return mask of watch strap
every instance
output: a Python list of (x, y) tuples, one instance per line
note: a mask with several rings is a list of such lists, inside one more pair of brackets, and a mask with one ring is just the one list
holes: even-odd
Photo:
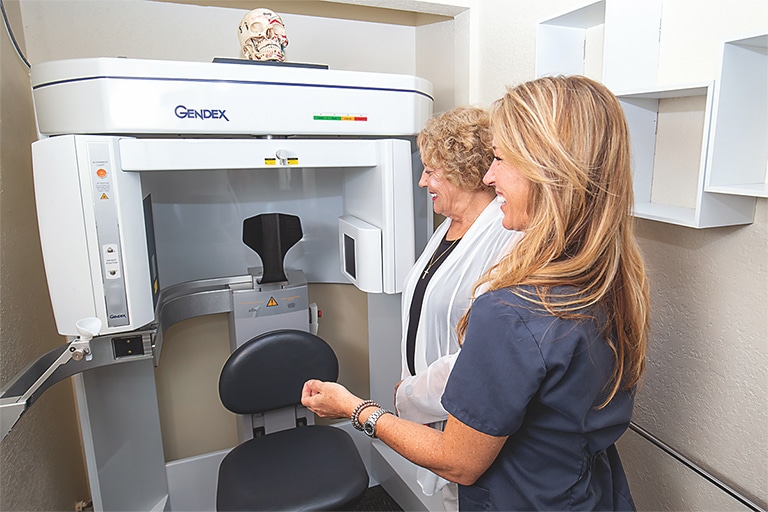
[(380, 417), (386, 414), (391, 414), (391, 412), (386, 410), (382, 408), (379, 408), (371, 414), (363, 425), (363, 432), (370, 437), (376, 438), (376, 424)]

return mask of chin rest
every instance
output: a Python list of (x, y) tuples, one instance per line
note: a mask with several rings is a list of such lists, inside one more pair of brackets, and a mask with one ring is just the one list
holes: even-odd
[[(352, 439), (345, 431), (332, 426), (306, 425), (257, 436), (237, 446), (226, 455), (219, 468), (216, 510), (256, 511), (297, 510), (346, 510), (359, 501), (369, 484), (368, 474)], [(251, 339), (232, 353), (221, 372), (219, 390), (223, 406), (238, 414), (256, 414), (300, 405), (302, 386), (309, 378), (335, 382), (338, 376), (338, 361), (331, 347), (322, 339), (310, 333), (296, 330), (281, 330), (267, 333)]]

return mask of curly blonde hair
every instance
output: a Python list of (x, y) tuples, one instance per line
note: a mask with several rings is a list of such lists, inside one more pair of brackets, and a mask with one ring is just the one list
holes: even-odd
[(417, 142), (421, 155), (422, 161), (426, 166), (441, 170), (444, 178), (455, 186), (468, 191), (489, 191), (493, 190), (482, 182), (483, 178), (493, 160), (492, 141), (489, 125), (489, 115), (486, 110), (471, 106), (461, 106), (429, 119), (417, 138)]
[[(619, 101), (604, 85), (582, 76), (541, 78), (512, 88), (491, 106), (491, 128), (496, 152), (529, 181), (528, 222), (523, 239), (478, 281), (474, 291), (510, 288), (519, 296), (546, 309), (556, 316), (575, 318), (590, 316), (594, 305), (606, 313), (605, 338), (615, 357), (616, 362), (604, 407), (621, 390), (633, 389), (644, 373), (649, 323), (649, 287), (642, 258), (634, 236), (633, 198), (628, 127)], [(467, 315), (458, 325), (460, 340), (466, 331)]]

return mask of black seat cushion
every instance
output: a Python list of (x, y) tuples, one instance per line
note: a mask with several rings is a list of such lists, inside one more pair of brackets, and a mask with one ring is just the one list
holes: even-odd
[(217, 511), (337, 510), (346, 508), (358, 501), (366, 490), (369, 483), (366, 470), (354, 443), (349, 435), (342, 430), (331, 426), (314, 425), (292, 429), (254, 438), (236, 447), (226, 455), (220, 466), (217, 494)]

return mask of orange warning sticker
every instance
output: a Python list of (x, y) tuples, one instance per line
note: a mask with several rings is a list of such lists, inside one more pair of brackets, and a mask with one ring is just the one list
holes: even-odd
[(270, 297), (269, 301), (267, 303), (267, 307), (271, 307), (278, 306), (278, 304), (274, 297)]
[(108, 200), (109, 198), (106, 193), (102, 193), (102, 195), (100, 197), (101, 200)]

